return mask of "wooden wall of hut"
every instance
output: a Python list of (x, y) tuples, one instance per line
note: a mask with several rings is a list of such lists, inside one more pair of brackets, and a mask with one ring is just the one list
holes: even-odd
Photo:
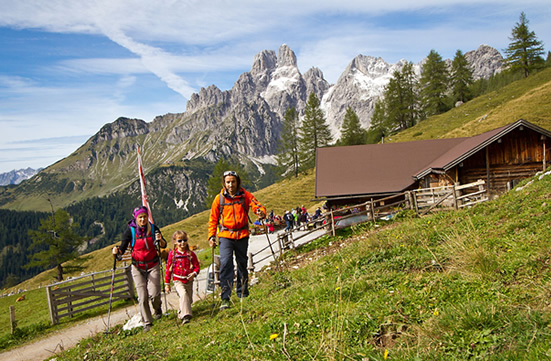
[(508, 190), (510, 184), (514, 184), (521, 180), (532, 176), (539, 171), (550, 165), (551, 157), (551, 139), (529, 129), (524, 128), (523, 130), (517, 129), (509, 133), (491, 144), (486, 148), (477, 152), (463, 162), (458, 168), (459, 180), (462, 185), (481, 179), (487, 181), (489, 191), (493, 193), (502, 193)]

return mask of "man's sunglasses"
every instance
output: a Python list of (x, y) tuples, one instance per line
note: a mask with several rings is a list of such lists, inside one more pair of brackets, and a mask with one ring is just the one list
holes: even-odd
[(226, 171), (223, 173), (223, 177), (229, 176), (233, 176), (237, 177), (238, 176), (236, 172), (234, 171)]

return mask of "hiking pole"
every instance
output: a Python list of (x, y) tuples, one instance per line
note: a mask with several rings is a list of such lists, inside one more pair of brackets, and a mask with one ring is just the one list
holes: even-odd
[(105, 332), (105, 333), (109, 333), (110, 323), (110, 314), (112, 306), (112, 300), (114, 288), (114, 282), (116, 267), (116, 255), (113, 254), (113, 260), (114, 258), (112, 273), (111, 284), (109, 301), (108, 312), (107, 328)]
[[(162, 256), (160, 248), (160, 245), (158, 241), (155, 241), (155, 246), (159, 256), (160, 271), (161, 285), (161, 291), (162, 291), (164, 295), (165, 307), (165, 314), (168, 314), (168, 305), (166, 295), (164, 279), (164, 275), (162, 263)], [(157, 232), (156, 231), (155, 235), (159, 233)], [(161, 306), (161, 310), (162, 312), (162, 308)]]
[(216, 277), (216, 272), (215, 267), (216, 269), (215, 262), (215, 244), (212, 248), (212, 278), (213, 276), (212, 283), (212, 295), (213, 301), (212, 306), (214, 310), (215, 304), (215, 291), (216, 283), (215, 285)]
[(265, 232), (268, 242), (272, 255), (276, 264), (277, 271), (279, 274), (281, 273), (279, 265), (279, 262), (275, 255), (275, 253), (273, 249), (271, 241), (268, 234), (268, 228), (266, 223), (264, 223)]

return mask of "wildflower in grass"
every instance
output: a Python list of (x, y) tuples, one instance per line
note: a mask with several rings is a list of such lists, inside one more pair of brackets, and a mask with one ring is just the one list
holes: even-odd
[(438, 308), (436, 308), (433, 313), (434, 316), (438, 316), (439, 314)]
[(278, 336), (278, 334), (276, 333), (274, 333), (270, 335), (270, 340), (273, 340), (277, 338)]
[(384, 354), (384, 360), (387, 360), (388, 358), (389, 353), (388, 349), (385, 349)]
[(336, 287), (335, 291), (336, 289), (336, 291), (340, 290), (340, 287)]

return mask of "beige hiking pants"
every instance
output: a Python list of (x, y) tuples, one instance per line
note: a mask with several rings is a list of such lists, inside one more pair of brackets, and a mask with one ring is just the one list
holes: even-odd
[(179, 304), (178, 317), (183, 320), (186, 316), (191, 319), (192, 315), (193, 290), (193, 281), (188, 281), (188, 283), (184, 283), (177, 280), (173, 280), (174, 286), (179, 297)]
[(147, 271), (147, 272), (139, 270), (135, 265), (132, 265), (131, 271), (138, 298), (138, 302), (142, 319), (145, 325), (151, 325), (153, 322), (152, 314), (149, 303), (150, 300), (155, 314), (160, 316), (162, 315), (161, 300), (160, 268), (160, 264), (157, 265)]

